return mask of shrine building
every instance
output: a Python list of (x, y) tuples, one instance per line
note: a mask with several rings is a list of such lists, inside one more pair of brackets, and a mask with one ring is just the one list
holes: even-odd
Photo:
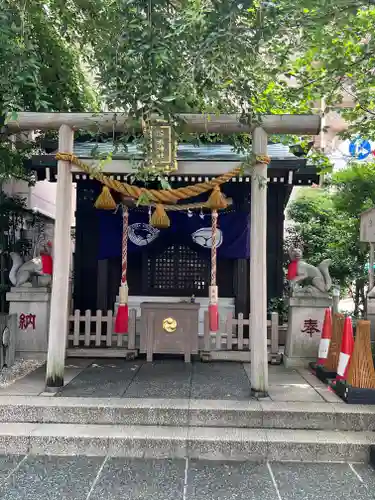
[[(147, 301), (177, 302), (194, 296), (200, 304), (199, 334), (203, 334), (203, 316), (208, 307), (208, 290), (210, 282), (210, 244), (211, 228), (209, 209), (189, 209), (170, 214), (171, 228), (156, 230), (149, 223), (149, 211), (147, 207), (134, 207), (129, 209), (129, 230), (128, 271), (129, 305), (140, 313), (140, 303)], [(73, 260), (74, 277), (72, 295), (72, 309), (82, 311), (113, 310), (117, 301), (121, 269), (121, 211), (96, 210), (94, 204), (101, 191), (101, 184), (81, 172), (73, 172), (73, 180), (76, 185), (76, 207), (75, 250)], [(233, 202), (227, 209), (219, 212), (218, 225), (221, 240), (218, 246), (217, 273), (219, 300), (220, 328), (222, 329), (228, 311), (248, 317), (250, 301), (249, 280), (250, 222), (250, 174), (245, 172), (222, 185), (222, 192)], [(283, 144), (268, 144), (268, 153), (272, 162), (268, 165), (267, 232), (267, 301), (282, 296), (284, 280), (283, 259), (284, 210), (294, 186), (307, 186), (320, 182), (315, 168), (306, 166), (306, 159), (295, 156)], [(223, 144), (202, 145), (198, 147), (182, 143), (178, 148), (178, 172), (168, 177), (171, 187), (176, 188), (208, 180), (232, 170), (244, 161), (245, 155), (234, 153), (231, 146)], [(28, 167), (36, 171), (38, 181), (56, 182), (57, 166), (56, 151), (34, 157)], [(132, 170), (130, 155), (137, 156), (137, 151), (130, 146), (127, 154), (118, 154), (105, 165), (105, 171), (109, 176), (124, 182), (129, 180)], [(93, 163), (91, 152), (95, 144), (91, 142), (75, 142), (74, 154), (83, 161)], [(102, 155), (111, 151), (111, 144), (101, 142), (95, 151)]]

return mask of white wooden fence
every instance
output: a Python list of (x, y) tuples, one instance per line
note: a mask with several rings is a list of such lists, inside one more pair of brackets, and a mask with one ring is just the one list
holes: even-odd
[[(114, 324), (115, 320), (113, 311), (109, 311), (104, 314), (100, 309), (93, 316), (89, 309), (82, 316), (80, 310), (75, 310), (73, 315), (69, 315), (68, 336), (68, 356), (112, 357), (134, 355), (139, 345), (139, 337), (136, 333), (137, 317), (137, 309), (129, 309), (129, 334), (114, 334)], [(250, 341), (249, 324), (249, 318), (245, 319), (241, 313), (235, 319), (232, 313), (227, 313), (225, 333), (210, 333), (208, 325), (208, 312), (205, 312), (204, 321), (204, 334), (199, 343), (199, 348), (202, 359), (219, 359), (245, 361), (249, 360)], [(279, 327), (279, 317), (277, 313), (272, 313), (271, 318), (267, 323), (270, 334), (268, 339), (269, 353), (269, 360), (278, 362), (279, 357), (279, 330), (285, 328), (285, 325)]]
[(123, 354), (127, 354), (127, 351), (135, 351), (136, 339), (136, 309), (129, 309), (129, 330), (128, 334), (118, 334), (114, 333), (114, 326), (115, 318), (112, 310), (108, 311), (105, 316), (100, 309), (93, 316), (90, 310), (86, 310), (82, 317), (80, 310), (75, 310), (73, 315), (69, 316), (68, 333), (68, 356), (95, 356), (114, 357)]
[[(249, 361), (250, 341), (250, 318), (245, 319), (242, 313), (239, 313), (238, 318), (234, 318), (232, 312), (228, 312), (226, 320), (226, 329), (225, 333), (212, 333), (209, 329), (209, 318), (208, 313), (206, 311), (204, 325), (204, 345), (202, 357), (206, 359), (245, 360)], [(267, 329), (270, 330), (270, 335), (267, 339), (268, 351), (270, 361), (277, 362), (282, 359), (279, 353), (279, 316), (277, 312), (271, 312), (271, 319), (267, 321)], [(244, 335), (244, 327), (247, 327), (247, 336)]]

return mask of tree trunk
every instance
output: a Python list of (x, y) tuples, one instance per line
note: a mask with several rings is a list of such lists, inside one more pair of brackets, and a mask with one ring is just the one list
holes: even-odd
[(366, 307), (365, 284), (365, 280), (362, 278), (356, 280), (355, 285), (354, 303), (355, 303), (354, 313), (355, 317), (366, 317)]
[(359, 316), (359, 311), (360, 293), (360, 285), (359, 280), (356, 280), (355, 285), (354, 302), (355, 305), (354, 310), (354, 316), (357, 317)]

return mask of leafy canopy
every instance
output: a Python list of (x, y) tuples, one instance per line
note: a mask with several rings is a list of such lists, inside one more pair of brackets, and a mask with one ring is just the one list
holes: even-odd
[(57, 6), (58, 2), (47, 0), (0, 0), (0, 66), (1, 70), (0, 89), (0, 109), (2, 113), (9, 111), (81, 111), (87, 109), (94, 109), (96, 105), (95, 96), (84, 72), (79, 49), (68, 36), (58, 15)]
[[(70, 33), (59, 16), (59, 2), (47, 0), (0, 0), (0, 130), (10, 117), (16, 118), (18, 111), (80, 111), (97, 109), (97, 97), (84, 69), (79, 47), (73, 40)], [(23, 168), (24, 162), (35, 150), (36, 144), (31, 140), (21, 149), (16, 150), (7, 136), (0, 134), (0, 191), (2, 182), (14, 177), (32, 181), (32, 177)]]
[(353, 120), (361, 119), (361, 124), (356, 124), (357, 128), (366, 129), (366, 135), (373, 133), (373, 124), (366, 117), (372, 116), (366, 110), (374, 110), (373, 93), (375, 74), (374, 54), (375, 4), (366, 0), (270, 0), (70, 0), (62, 4), (60, 13), (62, 21), (74, 31), (76, 39), (84, 47), (88, 62), (95, 72), (103, 98), (110, 109), (126, 110), (133, 116), (146, 116), (151, 110), (169, 119), (177, 112), (188, 111), (209, 113), (224, 112), (242, 113), (245, 120), (255, 120), (262, 113), (306, 112), (310, 110), (313, 102), (322, 97), (326, 98), (327, 106), (340, 100), (344, 90), (351, 90), (361, 104), (349, 114)]
[[(346, 90), (354, 95), (358, 103), (354, 109), (344, 112), (352, 121), (354, 130), (369, 138), (375, 138), (374, 112), (375, 45), (375, 1), (369, 0), (65, 0), (0, 0), (0, 65), (2, 72), (0, 83), (0, 114), (19, 110), (54, 111), (110, 110), (129, 113), (131, 117), (147, 119), (150, 113), (155, 113), (175, 124), (177, 112), (199, 112), (208, 115), (218, 113), (239, 113), (244, 121), (257, 121), (261, 114), (309, 112), (319, 98), (324, 97), (328, 108), (338, 102)], [(234, 137), (231, 141), (237, 146), (247, 148), (248, 140)], [(133, 131), (126, 130), (126, 139)]]

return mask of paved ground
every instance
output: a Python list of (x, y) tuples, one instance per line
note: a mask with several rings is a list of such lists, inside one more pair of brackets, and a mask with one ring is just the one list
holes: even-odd
[[(161, 398), (235, 400), (248, 400), (250, 396), (250, 368), (248, 364), (221, 362), (185, 364), (182, 360), (170, 359), (159, 360), (149, 363), (141, 360), (129, 361), (117, 359), (101, 360), (69, 359), (65, 372), (65, 386), (59, 396), (66, 397), (96, 397)], [(339, 403), (343, 402), (315, 377), (306, 370), (288, 370), (283, 366), (269, 366), (270, 399), (276, 401), (287, 401)], [(0, 395), (38, 395), (44, 393), (45, 383), (45, 367), (43, 366), (8, 387), (0, 389)]]
[(345, 499), (356, 500), (370, 500), (375, 498), (375, 473), (369, 466), (341, 464), (257, 464), (245, 462), (217, 462), (177, 460), (157, 460), (81, 457), (0, 457), (0, 499), (5, 500), (178, 500), (339, 500)]

